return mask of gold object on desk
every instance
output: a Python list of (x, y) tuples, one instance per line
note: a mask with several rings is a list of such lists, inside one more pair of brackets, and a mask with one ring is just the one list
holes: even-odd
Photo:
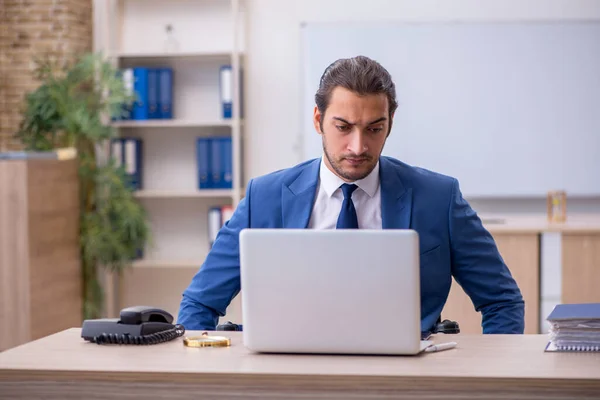
[(548, 222), (566, 222), (566, 206), (567, 200), (565, 191), (549, 191), (547, 198), (547, 206)]
[(201, 336), (189, 337), (185, 337), (183, 342), (185, 346), (190, 347), (198, 347), (196, 348), (205, 347), (229, 347), (231, 344), (231, 339), (223, 336), (210, 336), (207, 332), (203, 332)]

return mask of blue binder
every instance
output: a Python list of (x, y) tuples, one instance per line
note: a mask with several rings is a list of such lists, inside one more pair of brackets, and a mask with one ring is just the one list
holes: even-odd
[(210, 162), (210, 139), (206, 138), (198, 138), (196, 144), (197, 148), (196, 152), (198, 175), (198, 189), (207, 189), (211, 187)]
[(158, 70), (159, 78), (159, 95), (160, 117), (162, 119), (173, 119), (173, 72), (172, 68), (162, 68)]
[(123, 164), (128, 180), (128, 185), (134, 190), (141, 190), (142, 188), (143, 177), (142, 170), (142, 141), (137, 138), (123, 138), (123, 147), (122, 151), (123, 157)]
[(210, 160), (209, 169), (210, 167), (210, 188), (224, 188), (223, 175), (223, 165), (222, 158), (221, 143), (220, 138), (214, 138), (210, 138), (209, 150), (210, 154), (209, 156)]
[(148, 114), (149, 110), (148, 105), (148, 68), (142, 67), (137, 67), (133, 69), (133, 84), (134, 92), (136, 96), (136, 100), (133, 105), (132, 115), (132, 119), (137, 120), (144, 120), (148, 119)]
[(220, 146), (221, 160), (221, 166), (220, 171), (222, 175), (221, 176), (222, 188), (233, 188), (233, 173), (232, 144), (232, 140), (230, 136), (226, 138), (219, 138)]
[(159, 69), (153, 68), (148, 69), (148, 108), (149, 106), (148, 117), (150, 119), (159, 119), (161, 114), (159, 106), (159, 94), (160, 96), (159, 87)]
[(233, 86), (232, 77), (232, 67), (229, 65), (225, 65), (220, 67), (220, 78), (219, 82), (220, 86), (220, 97), (222, 113), (222, 117), (225, 119), (231, 119), (232, 117)]

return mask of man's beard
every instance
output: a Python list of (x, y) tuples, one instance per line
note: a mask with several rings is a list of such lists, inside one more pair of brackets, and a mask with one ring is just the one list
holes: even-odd
[(344, 170), (341, 164), (342, 159), (339, 163), (330, 155), (326, 148), (325, 140), (323, 136), (323, 151), (329, 162), (329, 163), (337, 175), (348, 181), (357, 181), (365, 178), (372, 172), (376, 165), (376, 162), (373, 162), (373, 157), (369, 155), (364, 155), (358, 156), (365, 159), (368, 164), (368, 168), (364, 170), (354, 171), (349, 172)]

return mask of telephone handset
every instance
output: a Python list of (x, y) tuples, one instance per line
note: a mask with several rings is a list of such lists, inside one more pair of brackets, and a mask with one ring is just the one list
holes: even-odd
[(185, 328), (179, 324), (172, 324), (173, 320), (173, 316), (166, 311), (156, 308), (144, 306), (135, 306), (121, 310), (119, 319), (96, 319), (86, 320), (83, 322), (81, 335), (84, 340), (99, 344), (107, 344), (111, 343), (120, 344), (133, 344), (140, 345), (155, 344), (169, 341), (181, 336), (185, 333)]

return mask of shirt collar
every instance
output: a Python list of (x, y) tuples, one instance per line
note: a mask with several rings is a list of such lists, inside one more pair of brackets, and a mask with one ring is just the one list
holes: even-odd
[[(332, 172), (325, 164), (323, 155), (320, 165), (320, 183), (327, 195), (331, 197), (338, 188), (343, 184), (349, 182), (346, 182)], [(356, 184), (361, 189), (369, 195), (369, 197), (373, 197), (378, 189), (380, 181), (379, 176), (379, 170), (380, 166), (378, 161), (376, 165), (369, 175), (362, 179), (351, 183)]]

